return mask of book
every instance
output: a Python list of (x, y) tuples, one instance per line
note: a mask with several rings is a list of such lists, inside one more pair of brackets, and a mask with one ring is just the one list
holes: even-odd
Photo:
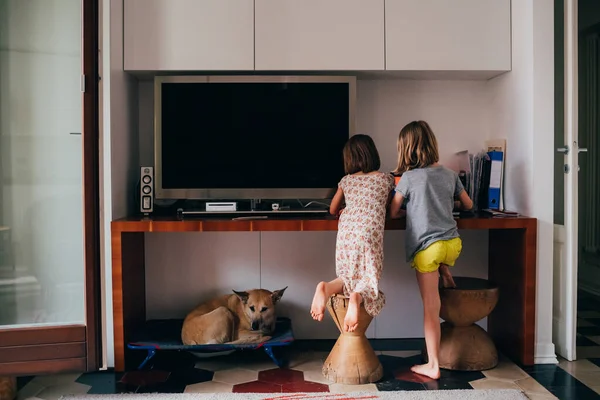
[(501, 199), (503, 167), (504, 159), (504, 153), (500, 151), (495, 150), (488, 152), (489, 157), (491, 160), (491, 169), (488, 194), (489, 194), (487, 205), (485, 208), (499, 210), (503, 210)]
[[(503, 154), (503, 160), (506, 161), (506, 150), (507, 144), (506, 139), (490, 139), (485, 141), (486, 150), (489, 154), (489, 152), (498, 151)], [(499, 209), (502, 210), (504, 209), (504, 192), (503, 188), (504, 180), (504, 162), (502, 165), (500, 179), (500, 196)]]

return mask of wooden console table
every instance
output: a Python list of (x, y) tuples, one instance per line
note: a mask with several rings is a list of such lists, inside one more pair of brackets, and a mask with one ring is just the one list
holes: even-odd
[[(175, 218), (155, 217), (151, 218), (133, 217), (112, 221), (112, 265), (115, 368), (118, 372), (126, 369), (126, 344), (132, 332), (146, 321), (146, 312), (144, 244), (144, 233), (151, 232), (280, 231), (330, 231), (337, 230), (338, 219), (328, 217), (274, 218), (259, 220), (238, 220), (211, 218), (179, 220)], [(488, 331), (502, 353), (525, 365), (532, 365), (534, 358), (537, 220), (532, 218), (500, 218), (478, 217), (457, 220), (459, 229), (470, 229), (489, 230), (489, 278), (498, 285), (500, 293), (498, 305), (488, 319)], [(386, 224), (386, 230), (405, 230), (405, 220), (389, 220)]]

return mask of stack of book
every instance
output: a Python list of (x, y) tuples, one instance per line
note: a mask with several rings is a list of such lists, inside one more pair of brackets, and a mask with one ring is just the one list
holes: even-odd
[(474, 204), (473, 211), (481, 211), (486, 209), (497, 210), (503, 210), (502, 192), (503, 162), (503, 152), (496, 150), (487, 152), (483, 151), (476, 154), (472, 154), (465, 151), (457, 153), (458, 161), (458, 174), (464, 187)]

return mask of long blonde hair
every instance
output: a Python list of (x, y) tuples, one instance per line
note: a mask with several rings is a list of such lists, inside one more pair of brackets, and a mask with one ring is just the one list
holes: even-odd
[(397, 145), (398, 149), (398, 165), (394, 173), (401, 174), (409, 170), (420, 168), (424, 168), (439, 162), (439, 154), (437, 141), (435, 136), (428, 123), (424, 121), (413, 121), (403, 127), (399, 134)]

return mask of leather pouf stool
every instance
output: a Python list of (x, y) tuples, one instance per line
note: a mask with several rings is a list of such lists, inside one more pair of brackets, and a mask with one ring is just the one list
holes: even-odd
[(362, 304), (359, 310), (358, 326), (354, 332), (344, 332), (343, 325), (349, 299), (340, 294), (330, 297), (326, 307), (340, 331), (340, 335), (329, 355), (324, 363), (322, 372), (325, 377), (331, 381), (342, 384), (364, 384), (376, 382), (383, 377), (383, 368), (365, 334), (373, 318), (367, 313)]
[(440, 316), (444, 321), (441, 325), (441, 338), (439, 359), (440, 368), (452, 370), (467, 371), (479, 371), (494, 368), (498, 363), (498, 355), (496, 347), (487, 332), (475, 323), (489, 315), (497, 304), (499, 295), (497, 286), (484, 279), (463, 277), (454, 277), (456, 288), (452, 289), (440, 288), (441, 307)]

